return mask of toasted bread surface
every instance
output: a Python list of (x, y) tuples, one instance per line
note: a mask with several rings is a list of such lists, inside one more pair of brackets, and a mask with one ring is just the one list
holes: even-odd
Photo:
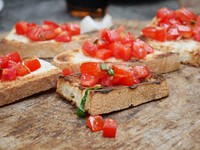
[[(0, 84), (0, 106), (14, 102), (37, 93), (48, 90), (52, 88), (55, 88), (57, 83), (58, 78), (61, 74), (61, 70), (57, 68), (52, 66), (49, 69), (49, 66), (42, 66), (41, 68), (36, 71), (22, 77), (16, 77), (18, 78), (12, 81), (1, 81)], [(48, 65), (50, 65), (49, 62)], [(47, 63), (46, 61), (45, 64)]]
[(161, 73), (165, 73), (177, 70), (180, 67), (179, 56), (177, 53), (169, 53), (171, 52), (166, 53), (158, 51), (154, 51), (156, 52), (152, 54), (148, 54), (144, 59), (137, 60), (139, 59), (132, 59), (126, 62), (120, 59), (111, 58), (104, 60), (99, 59), (90, 57), (83, 54), (81, 49), (75, 49), (77, 50), (67, 51), (69, 52), (64, 52), (60, 54), (55, 57), (54, 58), (52, 63), (56, 66), (62, 69), (66, 68), (70, 68), (71, 70), (75, 72), (79, 71), (79, 67), (81, 63), (85, 62), (94, 61), (92, 62), (107, 63), (126, 64), (134, 66), (135, 65), (147, 65), (150, 69), (152, 72)]
[(195, 41), (190, 39), (182, 39), (175, 41), (170, 41), (160, 42), (152, 39), (146, 38), (145, 39), (147, 40), (145, 40), (148, 44), (157, 49), (166, 52), (170, 52), (179, 53), (180, 57), (180, 59), (181, 63), (186, 64), (187, 64), (198, 67), (200, 66), (200, 42)]
[(30, 40), (26, 37), (22, 35), (18, 35), (16, 34), (14, 28), (5, 38), (1, 40), (0, 45), (1, 49), (0, 50), (0, 55), (4, 55), (13, 51), (14, 50), (18, 51), (18, 52), (22, 58), (36, 57), (41, 58), (52, 58), (56, 55), (62, 52), (73, 49), (80, 48), (85, 39), (89, 37), (89, 35), (83, 35), (73, 36), (71, 41), (66, 43), (67, 42), (56, 42), (55, 40), (43, 41), (32, 41)]
[[(152, 77), (145, 81), (139, 84), (137, 84), (131, 87), (125, 86), (121, 86), (105, 87), (98, 89), (94, 90), (90, 90), (85, 104), (85, 109), (89, 114), (94, 115), (99, 114), (103, 114), (128, 108), (132, 106), (136, 106), (141, 104), (144, 103), (164, 97), (168, 96), (169, 92), (168, 86), (165, 80), (162, 76), (153, 74)], [(78, 107), (80, 106), (81, 100), (84, 95), (84, 93), (87, 88), (80, 85), (79, 76), (80, 75), (75, 75), (71, 75), (66, 77), (60, 77), (57, 86), (57, 92), (61, 95), (67, 100), (71, 102)]]

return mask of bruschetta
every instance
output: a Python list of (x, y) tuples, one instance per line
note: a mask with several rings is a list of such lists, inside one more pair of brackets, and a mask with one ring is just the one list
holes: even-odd
[(61, 76), (58, 81), (57, 88), (57, 92), (77, 107), (78, 107), (77, 113), (80, 117), (84, 117), (88, 113), (92, 115), (103, 114), (125, 109), (130, 107), (139, 105), (147, 102), (165, 97), (169, 95), (169, 89), (167, 84), (165, 80), (162, 76), (151, 73), (147, 66), (133, 66), (106, 64), (101, 64), (94, 62), (89, 62), (81, 64), (80, 68), (81, 72), (73, 74), (66, 76)]
[(22, 61), (21, 56), (20, 58), (19, 54), (15, 51), (4, 56), (0, 56), (0, 106), (11, 103), (32, 95), (37, 93), (51, 89), (51, 88), (55, 88), (57, 83), (58, 78), (61, 74), (61, 70), (50, 64), (50, 63), (38, 58), (33, 58)]
[(142, 31), (142, 34), (141, 38), (147, 42), (150, 45), (156, 49), (164, 52), (168, 52), (179, 53), (180, 55), (180, 59), (181, 63), (186, 64), (187, 64), (198, 67), (200, 66), (200, 15), (198, 16), (189, 10), (183, 7), (176, 10), (172, 10), (167, 8), (162, 8), (157, 11), (156, 17), (154, 17), (150, 24), (145, 27)]
[(170, 52), (164, 52), (158, 51), (153, 48), (143, 41), (135, 38), (133, 34), (129, 32), (127, 34), (124, 27), (121, 27), (113, 30), (108, 29), (104, 29), (99, 32), (99, 36), (91, 39), (84, 42), (81, 49), (76, 49), (69, 51), (61, 53), (54, 57), (53, 64), (61, 69), (68, 68), (75, 72), (79, 71), (79, 67), (81, 63), (93, 61), (91, 62), (105, 63), (103, 62), (109, 63), (120, 64), (133, 65), (139, 65), (144, 64), (148, 66), (152, 72), (161, 73), (165, 73), (174, 71), (179, 69), (180, 63), (179, 58), (179, 54)]

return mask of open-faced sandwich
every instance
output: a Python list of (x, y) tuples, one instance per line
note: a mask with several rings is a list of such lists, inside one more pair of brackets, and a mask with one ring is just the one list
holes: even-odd
[(4, 56), (0, 56), (0, 106), (11, 103), (31, 95), (57, 87), (56, 86), (58, 78), (62, 71), (49, 63), (43, 60), (37, 58), (33, 58), (22, 61), (22, 60), (16, 50)]
[(17, 22), (14, 27), (10, 32), (0, 43), (0, 55), (5, 55), (8, 53), (14, 51), (12, 50), (17, 50), (21, 57), (24, 58), (32, 57), (47, 58), (51, 58), (63, 51), (69, 50), (81, 47), (83, 40), (84, 39), (88, 37), (88, 35), (80, 35), (80, 29), (78, 24), (72, 23), (64, 23), (60, 25), (56, 24), (56, 23), (51, 21), (45, 20), (42, 25), (39, 25), (34, 23), (22, 21)]
[(167, 8), (162, 8), (157, 11), (156, 17), (154, 17), (151, 23), (146, 27), (142, 30), (142, 39), (144, 40), (150, 45), (156, 49), (166, 52), (172, 52), (179, 53), (180, 55), (180, 60), (182, 63), (191, 65), (196, 67), (200, 66), (200, 15), (198, 16), (194, 14), (194, 13), (183, 7), (176, 10), (171, 10)]
[(141, 104), (147, 102), (165, 97), (169, 95), (169, 90), (167, 84), (165, 80), (162, 76), (151, 73), (147, 66), (136, 66), (118, 65), (110, 63), (106, 64), (103, 63), (101, 64), (94, 62), (89, 62), (81, 64), (80, 69), (80, 73), (73, 73), (67, 76), (61, 76), (58, 81), (57, 88), (57, 92), (69, 101), (70, 101), (78, 107), (77, 114), (82, 117), (85, 116), (86, 112), (92, 115), (103, 114), (124, 109), (132, 106), (136, 106)]
[(58, 54), (55, 58), (54, 56), (53, 64), (61, 69), (68, 68), (75, 72), (79, 71), (79, 67), (81, 63), (88, 62), (108, 63), (119, 64), (124, 64), (132, 66), (144, 64), (148, 66), (152, 72), (160, 73), (164, 73), (174, 71), (178, 69), (180, 65), (179, 59), (179, 55), (177, 53), (157, 51), (146, 43), (139, 39), (135, 39), (134, 35), (130, 32), (127, 33), (124, 27), (120, 27), (114, 30), (106, 29), (100, 30), (98, 37), (87, 40), (82, 44), (82, 49), (76, 49)]

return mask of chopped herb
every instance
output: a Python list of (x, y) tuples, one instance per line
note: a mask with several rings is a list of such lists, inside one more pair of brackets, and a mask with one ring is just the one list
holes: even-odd
[(191, 20), (191, 24), (194, 25), (196, 24), (196, 21), (195, 20)]
[(88, 94), (90, 90), (90, 88), (86, 89), (83, 97), (81, 101), (81, 103), (77, 111), (77, 115), (80, 117), (85, 117), (86, 116), (86, 112), (84, 108), (87, 98)]
[(102, 70), (108, 71), (106, 72), (110, 75), (114, 75), (114, 70), (113, 69), (108, 67), (107, 64), (101, 64), (101, 66), (100, 66)]
[(107, 71), (109, 75), (114, 75), (114, 70), (111, 68), (110, 67)]
[(96, 44), (97, 46), (98, 40), (97, 38), (94, 42), (95, 46)]
[(101, 64), (101, 66), (100, 66), (102, 70), (108, 70), (109, 69), (107, 65), (108, 64)]

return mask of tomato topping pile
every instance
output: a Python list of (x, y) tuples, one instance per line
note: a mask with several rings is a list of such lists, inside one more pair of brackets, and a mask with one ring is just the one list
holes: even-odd
[(145, 66), (131, 66), (121, 65), (105, 64), (101, 64), (94, 62), (87, 62), (82, 64), (81, 63), (80, 70), (82, 75), (81, 76), (81, 85), (88, 87), (89, 87), (93, 86), (97, 84), (101, 84), (103, 86), (123, 85), (127, 86), (131, 86), (135, 84), (139, 83), (150, 75), (150, 71), (148, 67), (144, 65)]
[(58, 42), (67, 42), (71, 41), (72, 36), (81, 34), (80, 33), (80, 29), (79, 25), (72, 23), (59, 25), (54, 22), (46, 20), (45, 20), (42, 25), (38, 25), (34, 23), (24, 22), (26, 21), (21, 21), (17, 22), (15, 26), (16, 32), (17, 34), (26, 36), (27, 37), (31, 40), (34, 41), (42, 41), (51, 40), (53, 39)]
[(200, 41), (200, 15), (198, 16), (189, 10), (183, 7), (176, 10), (171, 10), (167, 8), (162, 8), (157, 11), (157, 15), (156, 16), (158, 20), (158, 24), (157, 22), (156, 26), (149, 26), (143, 29), (142, 31), (143, 35), (156, 40), (159, 41), (174, 40), (182, 38), (185, 39), (193, 39), (197, 41)]
[(147, 54), (155, 52), (154, 51), (154, 49), (150, 46), (144, 42), (138, 39), (135, 39), (134, 35), (130, 32), (126, 33), (125, 29), (123, 26), (116, 29), (111, 30), (109, 29), (104, 29), (99, 32), (99, 35), (97, 39), (88, 40), (83, 43), (82, 48), (83, 53), (88, 56), (98, 58), (104, 60), (109, 59), (107, 58), (113, 57), (127, 61), (131, 59), (133, 57), (139, 59), (140, 59), (144, 58)]
[(5, 56), (0, 56), (0, 80), (3, 81), (9, 81), (14, 80), (19, 76), (24, 76), (40, 68), (41, 66), (41, 65), (38, 59), (33, 59), (27, 60), (23, 62), (22, 61), (18, 53), (18, 52), (15, 51), (10, 53)]
[(116, 136), (117, 124), (115, 120), (108, 118), (107, 117), (104, 121), (102, 117), (103, 116), (97, 115), (93, 115), (95, 116), (89, 116), (86, 122), (86, 126), (90, 128), (93, 132), (95, 132), (103, 130), (103, 135), (104, 137), (115, 138)]

